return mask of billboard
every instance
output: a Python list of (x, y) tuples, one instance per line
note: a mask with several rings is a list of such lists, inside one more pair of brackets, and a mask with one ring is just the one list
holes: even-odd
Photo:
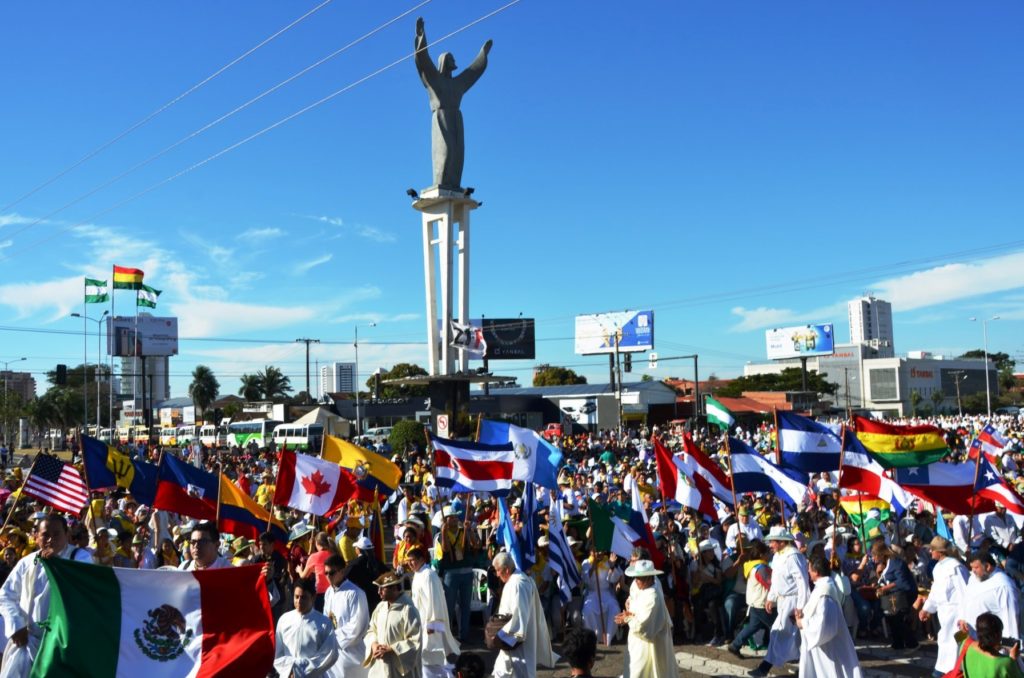
[(534, 318), (521, 318), (503, 319), (485, 318), (482, 322), (483, 335), (486, 342), (488, 359), (535, 359), (535, 331)]
[(120, 316), (107, 319), (108, 355), (121, 357), (142, 356), (169, 356), (178, 354), (178, 319), (174, 317), (156, 317), (145, 315), (137, 316)]
[(767, 358), (772, 360), (827, 355), (832, 355), (834, 351), (833, 324), (817, 324), (771, 329), (766, 331)]
[(654, 349), (654, 332), (653, 311), (624, 311), (580, 316), (575, 318), (575, 353), (584, 355), (614, 353), (615, 349), (616, 335), (618, 338), (618, 351), (623, 352), (636, 352)]

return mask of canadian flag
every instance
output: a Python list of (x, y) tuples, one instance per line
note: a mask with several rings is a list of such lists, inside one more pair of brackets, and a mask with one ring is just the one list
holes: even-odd
[(281, 453), (280, 463), (273, 503), (322, 516), (332, 513), (357, 494), (359, 489), (355, 478), (350, 472), (333, 462), (286, 450)]

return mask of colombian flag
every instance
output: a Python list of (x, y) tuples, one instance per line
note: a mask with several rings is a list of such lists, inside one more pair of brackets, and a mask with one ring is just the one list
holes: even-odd
[(268, 531), (274, 536), (274, 540), (282, 545), (287, 542), (288, 532), (280, 521), (271, 517), (270, 513), (221, 473), (220, 482), (220, 504), (218, 518), (218, 529), (223, 532), (256, 540), (263, 532)]
[(144, 273), (141, 269), (122, 267), (114, 265), (113, 270), (113, 289), (127, 289), (136, 290), (140, 289), (143, 282)]
[(373, 489), (385, 496), (389, 496), (400, 485), (402, 473), (398, 466), (381, 455), (334, 436), (324, 435), (321, 458), (336, 463), (352, 472), (361, 487)]
[(950, 452), (941, 429), (932, 425), (912, 426), (903, 426), (891, 425), (854, 415), (854, 426), (856, 437), (861, 443), (884, 468), (923, 466), (939, 461)]

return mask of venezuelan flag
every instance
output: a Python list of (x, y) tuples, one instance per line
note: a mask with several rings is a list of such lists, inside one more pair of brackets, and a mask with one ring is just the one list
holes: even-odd
[(139, 290), (143, 282), (144, 272), (140, 269), (117, 266), (113, 266), (113, 289), (124, 289)]
[(385, 496), (389, 496), (400, 485), (402, 473), (398, 466), (381, 455), (334, 436), (324, 435), (322, 458), (336, 463), (352, 472), (360, 486), (373, 489)]
[(941, 429), (932, 425), (912, 426), (903, 426), (891, 425), (854, 415), (855, 435), (861, 443), (884, 468), (923, 466), (939, 461), (950, 452)]
[(218, 515), (218, 529), (233, 535), (256, 539), (264, 532), (269, 532), (274, 536), (274, 540), (283, 544), (287, 542), (288, 532), (282, 523), (271, 516), (269, 512), (221, 473), (220, 480), (220, 501)]
[(133, 459), (104, 442), (86, 435), (82, 435), (82, 446), (87, 484), (90, 490), (96, 490), (117, 487), (127, 489), (139, 503), (151, 506), (155, 500), (158, 477), (158, 469), (156, 465)]

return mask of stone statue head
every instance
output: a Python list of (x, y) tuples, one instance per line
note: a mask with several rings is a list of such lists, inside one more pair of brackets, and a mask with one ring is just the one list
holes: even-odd
[(457, 68), (454, 56), (451, 52), (443, 52), (438, 59), (438, 71), (443, 75), (450, 75)]

